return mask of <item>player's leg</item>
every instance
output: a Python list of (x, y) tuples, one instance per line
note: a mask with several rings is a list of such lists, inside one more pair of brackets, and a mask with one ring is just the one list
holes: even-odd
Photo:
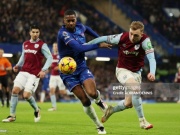
[(95, 85), (94, 77), (91, 72), (87, 69), (85, 70), (81, 73), (81, 83), (82, 83), (84, 88), (85, 88), (86, 93), (92, 98), (93, 98), (96, 104), (100, 107), (103, 112), (105, 112), (105, 110), (106, 110), (108, 106), (102, 101), (100, 93), (96, 88), (96, 83)]
[(55, 111), (57, 109), (56, 100), (56, 94), (55, 96), (56, 86), (57, 88), (56, 80), (55, 76), (53, 76), (51, 75), (49, 83), (50, 91), (50, 98), (52, 106), (52, 107), (47, 110), (50, 111)]
[(16, 77), (14, 81), (14, 85), (12, 90), (10, 104), (10, 114), (7, 118), (2, 120), (2, 122), (12, 122), (16, 120), (16, 109), (18, 102), (18, 95), (21, 90), (25, 88), (24, 87), (26, 83), (27, 79), (26, 81), (27, 77), (26, 74), (25, 74), (21, 72), (19, 72), (19, 73)]
[(1, 106), (4, 107), (4, 103), (3, 94), (3, 89), (1, 81), (0, 84), (0, 96), (1, 102)]
[(80, 85), (76, 85), (73, 89), (72, 91), (81, 102), (83, 106), (83, 108), (85, 112), (92, 120), (95, 124), (98, 130), (98, 134), (106, 134), (106, 132), (103, 125), (99, 120), (95, 111), (92, 105), (91, 106), (91, 102), (90, 100), (87, 96), (85, 92), (81, 86)]
[[(125, 95), (125, 99), (120, 101), (119, 101), (117, 105), (113, 107), (114, 106), (109, 105), (107, 110), (106, 110), (104, 115), (103, 116), (101, 120), (102, 122), (106, 122), (113, 113), (120, 112), (124, 110), (132, 107), (132, 96), (130, 95)], [(118, 80), (120, 83), (121, 84), (125, 84), (128, 78), (129, 78), (133, 77), (131, 73), (129, 73), (129, 71), (125, 69), (120, 68), (116, 68), (116, 76)], [(126, 77), (126, 78), (124, 77), (125, 75)]]
[(17, 83), (15, 83), (13, 88), (12, 91), (11, 99), (10, 104), (10, 114), (7, 118), (2, 120), (2, 122), (12, 122), (16, 120), (16, 109), (18, 102), (18, 95), (20, 91), (20, 87), (17, 86)]
[(10, 98), (9, 100), (10, 94), (9, 90), (10, 92), (9, 87), (6, 87), (6, 99), (7, 97), (6, 101), (6, 105), (8, 108), (10, 103), (9, 102)]
[(43, 103), (45, 99), (45, 96), (46, 92), (44, 91), (47, 91), (43, 89), (40, 94), (40, 102)]
[(35, 116), (34, 120), (35, 122), (39, 122), (40, 118), (41, 118), (40, 114), (40, 110), (33, 96), (32, 95), (33, 92), (34, 94), (38, 86), (39, 82), (40, 79), (38, 78), (35, 77), (37, 76), (28, 73), (27, 83), (26, 83), (24, 91), (23, 96), (29, 103), (34, 110), (34, 116)]
[(133, 73), (134, 78), (129, 78), (131, 79), (127, 80), (127, 85), (128, 83), (131, 89), (133, 94), (132, 95), (132, 103), (137, 113), (140, 123), (140, 127), (144, 129), (148, 129), (153, 128), (153, 125), (146, 121), (144, 114), (143, 108), (142, 105), (142, 100), (140, 92), (141, 90), (140, 86), (141, 80), (141, 76), (139, 74), (135, 73)]
[(6, 106), (9, 107), (9, 93), (8, 82), (8, 78), (6, 74), (3, 78), (2, 82), (2, 86), (3, 86), (6, 98)]

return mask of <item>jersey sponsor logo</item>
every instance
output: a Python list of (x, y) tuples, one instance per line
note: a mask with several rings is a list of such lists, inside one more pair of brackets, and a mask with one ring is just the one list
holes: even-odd
[(34, 47), (37, 48), (39, 47), (39, 44), (35, 44)]
[(70, 37), (67, 32), (63, 31), (63, 35), (65, 40), (67, 40), (69, 37), (70, 39)]
[(60, 61), (57, 59), (53, 59), (53, 63), (58, 63)]
[(134, 46), (135, 50), (138, 50), (140, 48), (140, 44), (138, 44)]
[(31, 53), (36, 54), (37, 52), (37, 50), (34, 50), (29, 49), (25, 50), (25, 53)]
[(130, 51), (126, 50), (122, 52), (127, 55), (132, 54), (136, 56), (140, 53), (135, 51), (131, 52), (128, 52)]

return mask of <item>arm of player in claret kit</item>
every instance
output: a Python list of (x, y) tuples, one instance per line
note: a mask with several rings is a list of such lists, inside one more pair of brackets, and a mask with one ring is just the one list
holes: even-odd
[(43, 44), (42, 48), (41, 49), (42, 52), (46, 58), (46, 61), (42, 69), (42, 71), (46, 71), (50, 66), (52, 63), (53, 59), (50, 51), (47, 45), (48, 44)]
[(22, 46), (22, 53), (17, 64), (16, 65), (16, 66), (21, 67), (22, 67), (22, 66), (24, 63), (24, 48)]
[(118, 45), (119, 42), (122, 34), (116, 34), (116, 35), (102, 36), (92, 40), (82, 45), (96, 44), (99, 43), (104, 42), (115, 45)]

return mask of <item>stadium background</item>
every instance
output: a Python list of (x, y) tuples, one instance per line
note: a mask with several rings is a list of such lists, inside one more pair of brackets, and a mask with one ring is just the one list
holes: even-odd
[[(18, 60), (21, 53), (21, 43), (29, 38), (28, 29), (31, 23), (39, 23), (41, 30), (41, 38), (48, 44), (51, 49), (52, 43), (56, 41), (56, 36), (59, 29), (63, 23), (63, 14), (66, 9), (70, 8), (77, 11), (79, 21), (91, 27), (100, 35), (105, 35), (116, 34), (129, 30), (128, 26), (131, 21), (138, 20), (142, 21), (145, 25), (145, 31), (150, 37), (154, 46), (157, 65), (156, 82), (154, 83), (154, 87), (160, 87), (159, 94), (158, 96), (145, 97), (142, 99), (154, 100), (152, 101), (176, 102), (179, 98), (179, 91), (175, 90), (167, 94), (163, 94), (165, 90), (162, 83), (173, 83), (175, 74), (177, 71), (177, 66), (180, 61), (180, 18), (180, 2), (177, 0), (170, 1), (166, 0), (158, 0), (154, 1), (144, 0), (95, 0), (88, 1), (84, 0), (70, 0), (70, 2), (66, 0), (41, 0), (37, 1), (33, 0), (1, 0), (0, 5), (0, 13), (1, 17), (0, 22), (0, 48), (4, 49), (6, 53), (13, 53), (13, 57), (9, 58), (13, 66)], [(115, 46), (112, 50), (101, 49), (92, 51), (87, 53), (87, 62), (96, 79), (97, 87), (103, 95), (103, 98), (107, 100), (116, 100), (122, 97), (116, 96), (109, 92), (112, 83), (117, 83), (117, 80), (115, 76), (115, 68), (117, 60), (117, 50)], [(146, 76), (149, 69), (148, 63), (146, 59), (146, 64), (143, 70), (143, 81), (147, 83)], [(9, 73), (9, 78), (10, 90), (13, 85), (12, 81), (16, 75), (14, 73)], [(95, 57), (109, 57), (111, 61), (96, 61)], [(59, 101), (69, 101), (73, 98), (65, 97), (59, 94)], [(35, 96), (38, 101), (41, 89), (41, 82)], [(92, 37), (87, 37), (88, 42)], [(49, 101), (48, 94), (46, 101)], [(22, 99), (21, 94), (19, 99)]]

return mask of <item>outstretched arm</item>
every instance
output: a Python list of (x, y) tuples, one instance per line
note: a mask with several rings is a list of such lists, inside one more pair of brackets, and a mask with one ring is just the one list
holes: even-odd
[(108, 42), (106, 43), (117, 45), (119, 42), (122, 35), (122, 33), (120, 34), (115, 35), (103, 36), (99, 37), (92, 40), (86, 43), (85, 44), (85, 45), (94, 44), (100, 43), (103, 42)]
[(95, 44), (90, 44), (87, 46), (88, 45), (83, 45), (79, 43), (75, 40), (72, 40), (67, 44), (75, 50), (79, 52), (85, 52), (93, 50), (99, 48), (109, 48), (112, 46), (110, 45), (105, 43)]

